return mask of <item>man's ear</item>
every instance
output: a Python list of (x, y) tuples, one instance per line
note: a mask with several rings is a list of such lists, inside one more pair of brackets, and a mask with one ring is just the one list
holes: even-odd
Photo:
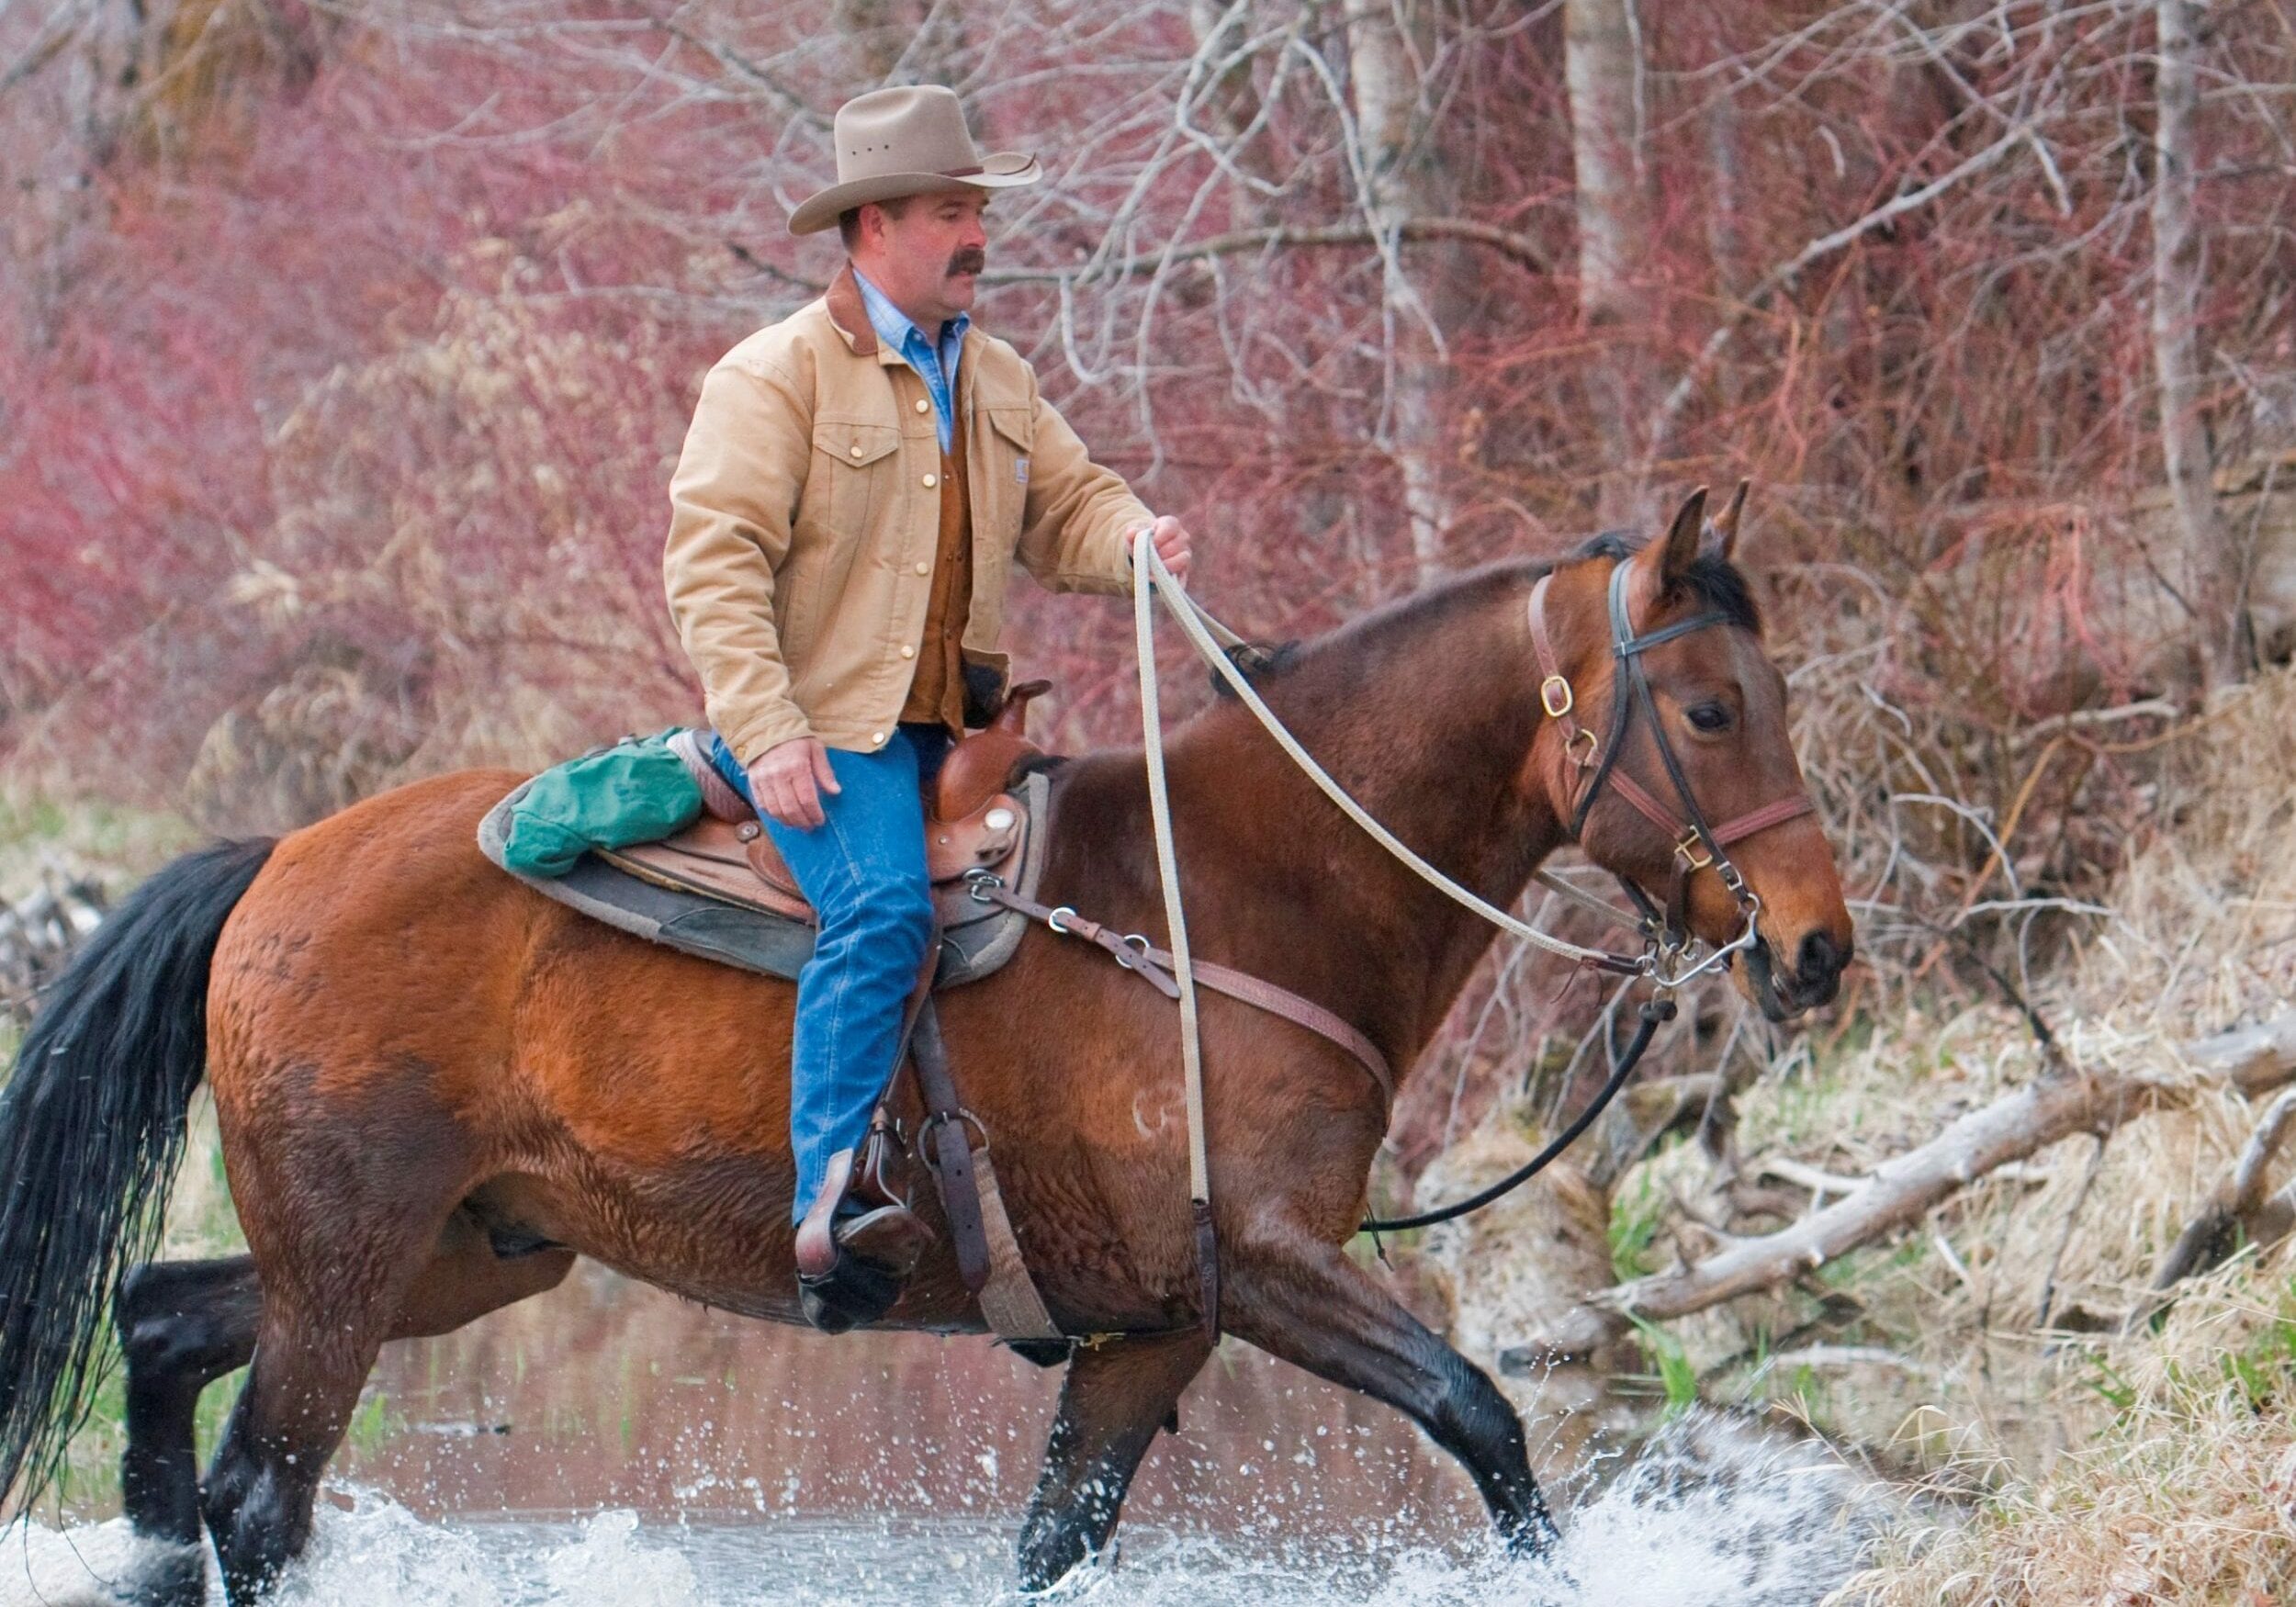
[(1740, 520), (1750, 485), (1750, 479), (1741, 478), (1728, 504), (1721, 514), (1705, 525), (1700, 550), (1702, 556), (1716, 557), (1725, 562), (1733, 561), (1739, 530)]
[(1703, 485), (1693, 491), (1676, 513), (1664, 537), (1646, 546), (1631, 559), (1627, 589), (1630, 618), (1640, 631), (1663, 593), (1685, 572), (1699, 555), (1707, 490)]

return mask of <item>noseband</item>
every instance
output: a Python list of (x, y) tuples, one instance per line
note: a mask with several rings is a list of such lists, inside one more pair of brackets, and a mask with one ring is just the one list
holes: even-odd
[[(1715, 826), (1708, 822), (1662, 725), (1642, 657), (1648, 649), (1703, 629), (1728, 624), (1725, 614), (1710, 610), (1643, 635), (1635, 635), (1627, 603), (1628, 564), (1621, 560), (1613, 570), (1607, 591), (1615, 673), (1608, 736), (1601, 738), (1578, 721), (1575, 691), (1561, 671), (1546, 621), (1545, 603), (1552, 575), (1543, 577), (1534, 585), (1529, 602), (1529, 627), (1541, 680), (1539, 692), (1542, 709), (1563, 731), (1565, 759), (1574, 773), (1568, 788), (1569, 835), (1576, 841), (1605, 784), (1667, 835), (1673, 847), (1673, 877), (1663, 911), (1631, 878), (1616, 877), (1625, 892), (1643, 913), (1645, 932), (1672, 950), (1686, 946), (1689, 886), (1696, 873), (1712, 868), (1733, 896), (1747, 927), (1739, 942), (1751, 942), (1761, 904), (1725, 849), (1780, 824), (1815, 810), (1804, 790)], [(1618, 764), (1636, 712), (1640, 711), (1680, 806), (1680, 815), (1669, 810)]]

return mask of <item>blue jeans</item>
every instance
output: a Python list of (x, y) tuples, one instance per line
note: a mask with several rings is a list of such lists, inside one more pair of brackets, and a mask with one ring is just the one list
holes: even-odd
[[(861, 1144), (873, 1107), (895, 1071), (905, 1009), (931, 939), (933, 913), (925, 850), (922, 785), (936, 773), (951, 742), (940, 726), (906, 724), (875, 753), (827, 750), (841, 792), (820, 793), (826, 824), (812, 829), (788, 827), (760, 814), (760, 819), (820, 919), (815, 948), (799, 976), (793, 1048), (791, 1124), (797, 1174), (792, 1221), (801, 1220), (822, 1186), (830, 1157)], [(710, 758), (722, 777), (755, 807), (743, 766), (714, 733)]]

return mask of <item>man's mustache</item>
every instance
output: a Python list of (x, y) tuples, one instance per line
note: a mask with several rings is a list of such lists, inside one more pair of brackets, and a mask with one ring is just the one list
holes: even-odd
[(956, 253), (951, 260), (948, 272), (951, 276), (961, 274), (977, 275), (984, 270), (985, 264), (985, 253), (978, 248), (966, 248)]

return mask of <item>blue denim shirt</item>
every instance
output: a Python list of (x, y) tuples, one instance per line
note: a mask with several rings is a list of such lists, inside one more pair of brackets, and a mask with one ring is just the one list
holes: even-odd
[(937, 349), (920, 328), (889, 300), (857, 267), (854, 274), (871, 323), (881, 341), (903, 357), (923, 380), (935, 405), (940, 443), (944, 455), (953, 450), (953, 393), (963, 337), (970, 325), (969, 314), (962, 314), (943, 324)]

